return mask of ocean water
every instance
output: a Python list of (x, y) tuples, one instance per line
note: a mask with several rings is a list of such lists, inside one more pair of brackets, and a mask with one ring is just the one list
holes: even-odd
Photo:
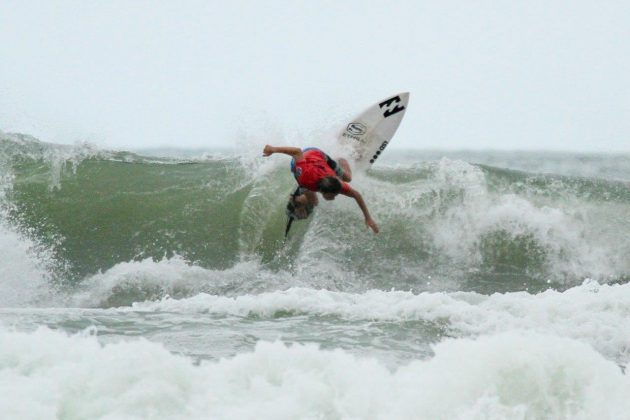
[(239, 155), (228, 151), (103, 151), (89, 145), (63, 146), (44, 143), (27, 135), (0, 133), (0, 419), (630, 419), (630, 380), (626, 373), (630, 354), (630, 156), (531, 152), (454, 152), (389, 150), (368, 174), (356, 174), (352, 184), (362, 193), (382, 232), (376, 236), (366, 229), (356, 203), (344, 198), (321, 203), (310, 220), (297, 223), (284, 241), (284, 205), (295, 184), (282, 157), (262, 159), (256, 149)]

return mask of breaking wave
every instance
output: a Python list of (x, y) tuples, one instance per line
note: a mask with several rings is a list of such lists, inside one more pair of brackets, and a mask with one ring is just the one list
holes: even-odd
[[(298, 223), (287, 242), (283, 238), (285, 200), (294, 185), (283, 160), (208, 155), (185, 159), (145, 157), (133, 153), (100, 151), (88, 145), (60, 146), (43, 143), (27, 136), (3, 133), (0, 143), (0, 164), (2, 175), (2, 242), (13, 249), (11, 242), (18, 236), (30, 251), (27, 262), (45, 253), (46, 263), (33, 266), (28, 270), (42, 270), (62, 288), (72, 288), (96, 278), (113, 278), (122, 266), (152, 262), (160, 267), (178, 265), (184, 271), (205, 270), (227, 272), (240, 264), (254, 263), (280, 278), (289, 275), (297, 284), (353, 292), (375, 288), (381, 289), (506, 291), (572, 287), (589, 278), (602, 282), (625, 282), (630, 271), (630, 225), (630, 191), (624, 182), (568, 176), (533, 174), (444, 158), (425, 162), (384, 164), (366, 175), (358, 174), (352, 184), (362, 192), (383, 232), (376, 236), (367, 232), (354, 202), (342, 198), (333, 203), (322, 203), (310, 221)], [(224, 292), (262, 292), (258, 267), (252, 274), (223, 287)], [(212, 292), (222, 288), (206, 271), (186, 290)], [(129, 290), (118, 287), (122, 294), (134, 294), (139, 285), (128, 279)]]

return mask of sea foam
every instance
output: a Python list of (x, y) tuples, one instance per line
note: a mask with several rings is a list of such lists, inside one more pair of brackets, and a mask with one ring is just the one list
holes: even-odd
[(204, 362), (196, 366), (189, 359), (169, 353), (161, 345), (142, 340), (127, 341), (101, 346), (89, 332), (73, 336), (42, 328), (30, 334), (0, 330), (0, 410), (4, 419), (250, 419), (506, 419), (624, 419), (630, 411), (630, 381), (615, 364), (605, 359), (589, 346), (574, 340), (530, 333), (511, 332), (471, 339), (449, 339), (435, 346), (435, 357), (423, 361), (417, 360), (392, 372), (372, 358), (358, 358), (341, 350), (325, 351), (314, 345), (286, 345), (280, 342), (260, 342), (253, 351), (215, 362)]
[(398, 322), (421, 320), (436, 323), (457, 335), (472, 336), (514, 330), (528, 330), (576, 339), (588, 343), (607, 357), (622, 362), (630, 358), (630, 324), (626, 321), (630, 316), (630, 284), (618, 285), (601, 285), (592, 281), (587, 281), (580, 285), (562, 292), (551, 290), (536, 294), (522, 292), (487, 295), (470, 292), (441, 293), (371, 290), (358, 294), (306, 288), (292, 288), (288, 290), (228, 297), (201, 293), (191, 298), (181, 299), (165, 298), (159, 301), (138, 302), (122, 310), (145, 311), (192, 312), (228, 316), (250, 316), (273, 317), (278, 313), (285, 315), (335, 316), (348, 320), (372, 320)]

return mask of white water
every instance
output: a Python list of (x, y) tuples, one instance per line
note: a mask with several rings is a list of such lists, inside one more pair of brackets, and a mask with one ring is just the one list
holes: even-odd
[(287, 347), (281, 343), (259, 343), (253, 352), (195, 366), (187, 359), (171, 354), (159, 345), (140, 339), (102, 346), (88, 334), (71, 336), (41, 328), (31, 334), (0, 330), (0, 410), (4, 418), (37, 419), (254, 419), (305, 419), (326, 418), (357, 419), (595, 419), (625, 419), (630, 411), (630, 381), (615, 364), (605, 359), (589, 346), (573, 340), (530, 333), (510, 332), (476, 339), (449, 339), (435, 346), (435, 356), (429, 360), (413, 362), (392, 372), (373, 359), (355, 357), (341, 350), (323, 351), (312, 345)]
[(0, 218), (0, 254), (3, 258), (0, 262), (0, 307), (15, 307), (36, 304), (46, 298), (50, 297), (49, 282), (50, 278), (47, 268), (47, 256), (44, 250), (38, 248), (34, 242), (27, 239), (5, 227)]
[(551, 290), (538, 294), (530, 294), (526, 292), (486, 295), (469, 292), (414, 294), (410, 292), (373, 290), (360, 294), (356, 294), (299, 288), (256, 295), (243, 295), (233, 298), (222, 296), (200, 294), (191, 298), (178, 300), (169, 298), (156, 302), (135, 303), (129, 311), (161, 311), (183, 313), (198, 313), (224, 315), (273, 317), (277, 313), (291, 313), (295, 315), (337, 316), (346, 320), (374, 320), (400, 322), (419, 320), (440, 323), (453, 335), (462, 336), (488, 334), (518, 330), (536, 331), (545, 334), (572, 338), (587, 343), (607, 357), (624, 362), (630, 360), (630, 321), (630, 284), (618, 285), (602, 285), (587, 281), (583, 285), (561, 292)]

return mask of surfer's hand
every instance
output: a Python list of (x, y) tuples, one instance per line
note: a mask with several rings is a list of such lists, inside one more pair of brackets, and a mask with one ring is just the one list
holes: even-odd
[(366, 225), (373, 230), (375, 234), (379, 233), (379, 228), (377, 224), (375, 223), (373, 219), (369, 218), (365, 220)]
[(266, 145), (263, 150), (263, 156), (265, 157), (269, 156), (274, 153), (274, 147), (270, 145)]

